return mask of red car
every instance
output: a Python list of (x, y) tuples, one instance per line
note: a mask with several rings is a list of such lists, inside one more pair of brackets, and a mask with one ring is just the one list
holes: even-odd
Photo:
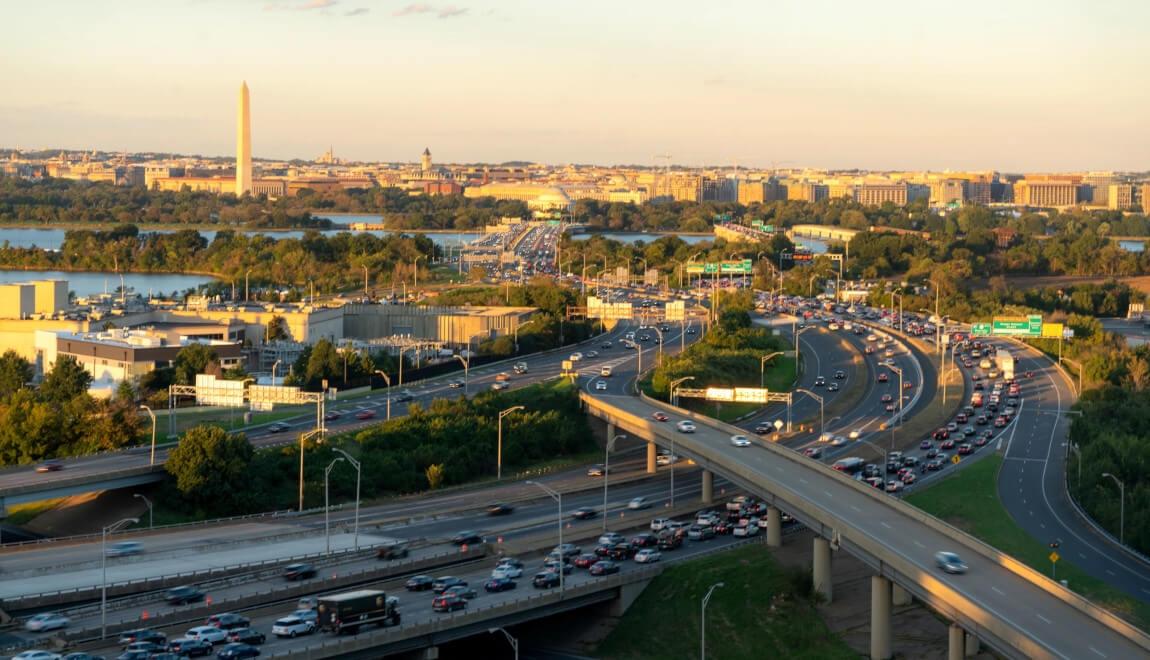
[(599, 555), (592, 553), (587, 553), (577, 556), (572, 562), (576, 568), (588, 568), (600, 559)]
[(669, 419), (668, 415), (662, 412), (657, 411), (652, 414), (652, 418), (657, 421), (661, 422), (665, 422)]
[(355, 414), (356, 419), (361, 420), (365, 420), (375, 418), (376, 414), (374, 410), (361, 410)]
[(878, 382), (884, 382), (882, 383), (888, 382), (889, 378), (888, 374), (884, 372), (883, 372), (879, 374), (877, 378)]

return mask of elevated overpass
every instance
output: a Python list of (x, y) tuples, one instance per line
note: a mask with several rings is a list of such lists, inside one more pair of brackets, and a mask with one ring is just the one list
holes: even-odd
[[(793, 451), (765, 442), (750, 448), (733, 447), (728, 437), (742, 432), (739, 428), (646, 398), (580, 394), (586, 412), (629, 434), (660, 444), (675, 442), (675, 453), (690, 458), (705, 469), (703, 501), (709, 500), (710, 474), (717, 473), (773, 505), (768, 513), (767, 544), (781, 544), (779, 521), (781, 508), (816, 532), (813, 567), (814, 588), (830, 601), (833, 595), (830, 567), (832, 550), (844, 549), (872, 567), (871, 658), (890, 657), (891, 605), (911, 594), (952, 621), (950, 658), (961, 657), (969, 638), (978, 639), (1008, 658), (1075, 658), (1118, 659), (1147, 657), (1150, 652), (1150, 636), (1007, 555), (909, 505)], [(970, 567), (966, 575), (951, 575), (936, 569), (933, 557), (937, 551), (957, 552)], [(699, 429), (692, 435), (676, 433), (674, 419), (693, 419)], [(660, 409), (674, 416), (670, 422), (659, 423), (650, 416)]]

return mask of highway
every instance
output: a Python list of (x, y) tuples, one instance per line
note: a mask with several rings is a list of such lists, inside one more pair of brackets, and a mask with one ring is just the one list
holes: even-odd
[[(747, 484), (755, 494), (773, 497), (782, 508), (826, 535), (838, 535), (842, 544), (948, 616), (956, 616), (965, 628), (1002, 651), (1013, 646), (1017, 657), (1102, 658), (1144, 658), (1147, 649), (1048, 591), (1062, 589), (1054, 584), (1043, 585), (1041, 577), (1030, 579), (1007, 567), (1009, 563), (978, 550), (980, 543), (946, 527), (893, 498), (886, 497), (822, 466), (793, 454), (758, 446), (746, 448), (732, 447), (725, 427), (700, 418), (698, 432), (675, 439), (682, 452), (741, 484)], [(598, 396), (600, 400), (636, 420), (647, 420), (658, 407), (636, 397)], [(936, 569), (933, 554), (942, 550), (957, 552), (970, 567), (966, 575), (949, 575)], [(674, 427), (636, 421), (667, 442)]]

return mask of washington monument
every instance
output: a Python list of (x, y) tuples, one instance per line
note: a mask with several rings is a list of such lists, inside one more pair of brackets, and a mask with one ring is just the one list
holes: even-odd
[(249, 92), (246, 81), (242, 83), (239, 96), (237, 118), (237, 140), (235, 193), (237, 197), (241, 197), (246, 193), (250, 193), (252, 189), (251, 131), (250, 124), (250, 113)]

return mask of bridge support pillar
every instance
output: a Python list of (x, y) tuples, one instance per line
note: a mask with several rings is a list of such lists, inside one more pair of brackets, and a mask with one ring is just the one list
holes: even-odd
[(963, 660), (965, 649), (965, 631), (957, 624), (952, 624), (949, 626), (948, 643), (948, 660)]
[(814, 591), (823, 597), (826, 603), (832, 602), (831, 554), (829, 541), (821, 537), (815, 537), (813, 544), (813, 565), (812, 569)]
[(965, 657), (974, 657), (978, 655), (980, 651), (980, 643), (976, 635), (968, 632), (965, 635), (964, 653)]
[(870, 656), (872, 660), (886, 660), (891, 657), (891, 600), (892, 596), (891, 583), (887, 578), (880, 576), (871, 576), (871, 623)]
[(646, 472), (653, 475), (656, 471), (657, 465), (657, 446), (655, 442), (648, 439), (646, 447)]
[(703, 470), (702, 475), (702, 491), (701, 495), (702, 503), (708, 506), (712, 504), (714, 499), (713, 474), (710, 470)]
[(901, 606), (910, 605), (913, 599), (910, 592), (896, 584), (892, 584), (892, 604), (896, 606)]
[(431, 646), (422, 650), (419, 656), (420, 660), (438, 660), (439, 656), (439, 650), (437, 646)]
[(781, 513), (779, 509), (769, 505), (767, 512), (766, 538), (768, 547), (780, 547), (782, 542), (781, 523)]

